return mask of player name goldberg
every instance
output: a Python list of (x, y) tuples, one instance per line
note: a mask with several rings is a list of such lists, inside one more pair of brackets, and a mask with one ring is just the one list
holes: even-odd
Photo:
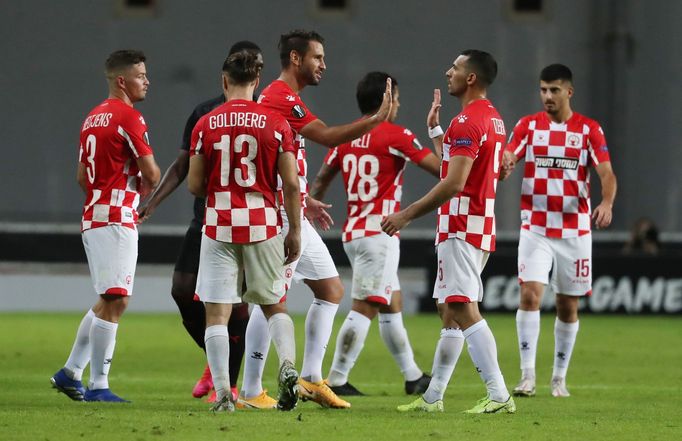
[(233, 112), (229, 113), (222, 113), (215, 115), (209, 116), (209, 125), (210, 129), (213, 129), (227, 127), (247, 127), (264, 128), (266, 124), (267, 116), (265, 115), (252, 112)]

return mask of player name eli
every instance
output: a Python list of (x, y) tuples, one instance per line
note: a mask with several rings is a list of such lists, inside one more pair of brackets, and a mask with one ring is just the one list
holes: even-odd
[(209, 125), (210, 129), (213, 129), (225, 127), (245, 127), (249, 128), (253, 127), (258, 128), (264, 128), (266, 124), (267, 116), (265, 115), (252, 112), (232, 112), (228, 113), (220, 113), (209, 117)]

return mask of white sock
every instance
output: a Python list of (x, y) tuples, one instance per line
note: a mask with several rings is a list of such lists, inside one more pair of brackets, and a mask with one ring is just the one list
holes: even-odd
[(271, 316), (268, 321), (269, 332), (276, 351), (279, 357), (279, 367), (286, 361), (295, 366), (296, 356), (294, 326), (292, 319), (287, 313), (278, 313)]
[(498, 363), (497, 356), (496, 342), (492, 333), (485, 320), (481, 320), (463, 331), (468, 347), (469, 353), (476, 368), (486, 385), (489, 397), (494, 401), (502, 402), (506, 402), (510, 396), (507, 389)]
[(464, 343), (464, 335), (460, 329), (450, 328), (444, 328), (441, 331), (434, 358), (432, 372), (432, 378), (428, 388), (422, 397), (426, 402), (432, 403), (438, 400), (442, 400), (446, 389), (462, 351)]
[(537, 351), (537, 344), (540, 332), (540, 311), (525, 311), (518, 308), (516, 316), (516, 324), (520, 355), (520, 366), (523, 378), (535, 378), (536, 355)]
[(337, 336), (335, 352), (333, 361), (328, 379), (330, 385), (335, 386), (339, 386), (345, 384), (348, 380), (348, 376), (354, 365), (364, 345), (371, 322), (369, 318), (358, 312), (351, 310), (342, 325)]
[(414, 360), (414, 354), (408, 338), (407, 332), (403, 324), (402, 312), (396, 313), (379, 313), (379, 328), (380, 334), (386, 346), (391, 353), (406, 381), (414, 381), (420, 378), (423, 373)]
[(271, 341), (268, 323), (259, 305), (254, 305), (250, 315), (246, 330), (245, 345), (245, 355), (242, 386), (241, 393), (243, 397), (251, 398), (262, 394), (262, 377)]
[(90, 370), (89, 389), (93, 390), (109, 388), (108, 379), (109, 366), (113, 352), (118, 325), (119, 324), (106, 321), (93, 316), (89, 335), (91, 351), (90, 360)]
[(212, 375), (213, 382), (216, 393), (216, 400), (219, 401), (226, 396), (230, 396), (229, 363), (229, 337), (226, 325), (214, 325), (206, 328), (204, 339), (207, 358)]
[(305, 323), (305, 344), (303, 362), (301, 372), (301, 377), (308, 381), (314, 382), (318, 382), (322, 381), (322, 364), (331, 334), (333, 325), (334, 317), (339, 305), (315, 298), (309, 309)]
[(555, 349), (553, 373), (553, 377), (561, 377), (565, 378), (570, 361), (579, 328), (579, 321), (572, 323), (565, 323), (556, 318), (554, 331), (555, 335)]
[(83, 371), (89, 362), (91, 350), (90, 345), (90, 332), (92, 321), (95, 315), (91, 308), (85, 315), (81, 321), (77, 331), (76, 337), (69, 356), (64, 366), (66, 372), (68, 376), (75, 380), (81, 380)]

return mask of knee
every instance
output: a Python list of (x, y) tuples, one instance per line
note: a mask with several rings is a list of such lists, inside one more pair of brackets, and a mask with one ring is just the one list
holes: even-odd
[(534, 284), (522, 283), (520, 290), (520, 309), (527, 311), (535, 311), (540, 309), (541, 302), (544, 289), (544, 285), (537, 286)]
[(171, 290), (171, 294), (176, 303), (185, 303), (194, 301), (195, 290), (196, 286), (196, 275), (185, 273), (174, 272)]
[(339, 277), (334, 277), (336, 278), (327, 279), (323, 281), (318, 281), (315, 283), (314, 296), (319, 299), (332, 303), (339, 304), (343, 298), (344, 292), (344, 287)]

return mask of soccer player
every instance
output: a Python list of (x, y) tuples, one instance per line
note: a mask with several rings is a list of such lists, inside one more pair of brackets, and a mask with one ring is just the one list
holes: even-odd
[(438, 178), (440, 161), (430, 150), (424, 149), (411, 131), (394, 123), (399, 109), (399, 92), (396, 79), (383, 72), (370, 72), (358, 83), (356, 97), (363, 119), (375, 114), (382, 102), (386, 81), (390, 77), (392, 81), (392, 107), (388, 119), (361, 137), (330, 150), (313, 183), (311, 195), (314, 199), (322, 200), (332, 180), (341, 170), (348, 201), (347, 219), (343, 229), (344, 248), (353, 268), (352, 307), (338, 334), (334, 357), (327, 383), (337, 395), (363, 395), (347, 379), (364, 345), (371, 321), (379, 314), (379, 328), (381, 337), (404, 375), (406, 394), (422, 394), (428, 386), (430, 378), (417, 366), (402, 318), (402, 303), (398, 275), (399, 253), (399, 239), (397, 235), (390, 237), (382, 232), (380, 224), (383, 216), (399, 211), (402, 192), (403, 174), (407, 161), (411, 161)]
[[(193, 206), (194, 216), (186, 233), (180, 253), (177, 257), (172, 282), (171, 294), (179, 309), (185, 329), (197, 345), (205, 352), (204, 338), (205, 326), (205, 308), (203, 303), (195, 298), (196, 281), (199, 263), (200, 246), (205, 204), (204, 198), (196, 197)], [(158, 187), (146, 202), (140, 207), (140, 223), (150, 218), (159, 204), (177, 188), (187, 175), (189, 164), (189, 152), (192, 130), (201, 117), (225, 102), (226, 97), (222, 94), (197, 105), (188, 119), (185, 126), (181, 148), (177, 157), (164, 174)], [(235, 399), (238, 395), (237, 380), (245, 349), (245, 335), (249, 317), (248, 304), (234, 304), (228, 325), (230, 336), (230, 371), (231, 389)], [(193, 389), (192, 395), (197, 398), (207, 395), (213, 388), (211, 373), (208, 364)], [(245, 49), (261, 55), (260, 47), (251, 41), (239, 41), (230, 48), (228, 56)], [(276, 400), (264, 394), (257, 404), (271, 408), (276, 405)], [(215, 390), (209, 398), (209, 402), (215, 401)]]
[[(300, 197), (306, 206), (306, 216), (327, 229), (331, 221), (324, 204), (307, 196), (307, 167), (304, 137), (324, 146), (331, 147), (350, 141), (366, 133), (387, 119), (391, 107), (390, 84), (387, 84), (382, 103), (375, 115), (348, 124), (329, 127), (309, 110), (298, 94), (306, 87), (318, 85), (326, 68), (324, 57), (323, 37), (313, 31), (296, 30), (281, 36), (279, 44), (280, 58), (282, 68), (280, 76), (262, 91), (259, 102), (285, 117), (293, 129), (298, 150), (297, 162), (301, 193)], [(303, 217), (301, 257), (290, 265), (286, 270), (287, 286), (291, 286), (292, 279), (303, 280), (311, 289), (315, 297), (306, 317), (305, 332), (305, 344), (299, 391), (302, 397), (316, 402), (324, 407), (339, 408), (349, 408), (350, 404), (336, 395), (322, 379), (322, 363), (331, 333), (335, 314), (343, 295), (343, 287), (328, 249), (309, 221)], [(262, 394), (261, 377), (268, 343), (256, 348), (247, 348), (242, 391), (246, 397)], [(259, 336), (264, 334), (262, 315), (254, 308), (247, 332), (247, 347), (253, 341), (267, 341)], [(290, 219), (286, 214), (283, 219), (285, 232)]]
[[(298, 400), (298, 374), (294, 368), (295, 358), (294, 324), (286, 312), (284, 266), (296, 260), (300, 253), (300, 204), (293, 135), (285, 119), (253, 101), (253, 93), (258, 84), (263, 63), (261, 55), (244, 49), (229, 56), (223, 66), (223, 87), (228, 101), (201, 118), (192, 132), (188, 186), (193, 195), (206, 198), (206, 204), (196, 293), (205, 304), (206, 312), (205, 348), (217, 397), (212, 411), (234, 411), (234, 399), (230, 390), (229, 371), (229, 335), (227, 326), (233, 303), (246, 302), (259, 304), (268, 321), (269, 330), (280, 359), (278, 409), (293, 410)], [(291, 218), (286, 237), (280, 234), (282, 224), (276, 197), (278, 172), (281, 178), (285, 209)], [(242, 295), (242, 275), (246, 282), (247, 290)]]
[[(516, 320), (521, 362), (522, 379), (512, 393), (516, 396), (534, 396), (536, 380), (535, 366), (537, 345), (540, 329), (540, 306), (550, 270), (552, 274), (551, 283), (556, 296), (555, 347), (551, 392), (554, 397), (569, 397), (565, 379), (579, 326), (578, 315), (578, 298), (591, 295), (592, 260), (591, 220), (598, 229), (608, 227), (612, 219), (612, 211), (617, 185), (603, 131), (597, 122), (572, 110), (570, 100), (573, 95), (572, 71), (562, 64), (554, 64), (542, 69), (540, 76), (540, 95), (545, 111), (522, 117), (514, 129), (504, 154), (502, 180), (510, 173), (517, 161), (525, 158), (525, 168), (521, 193), (521, 226), (518, 253), (518, 273), (521, 295)], [(595, 167), (602, 185), (602, 201), (590, 215), (589, 166)]]
[[(89, 310), (80, 323), (72, 349), (66, 364), (51, 379), (52, 386), (76, 401), (128, 402), (109, 389), (108, 375), (114, 352), (118, 323), (128, 304), (133, 288), (138, 246), (137, 222), (138, 218), (137, 208), (140, 198), (146, 196), (158, 184), (160, 172), (154, 158), (147, 131), (147, 126), (141, 113), (133, 108), (134, 103), (144, 100), (150, 83), (147, 77), (144, 53), (132, 50), (122, 50), (111, 53), (105, 63), (105, 74), (108, 82), (109, 96), (89, 113), (81, 128), (77, 181), (86, 195), (81, 224), (82, 238), (95, 291), (99, 296), (95, 305)], [(87, 391), (82, 384), (82, 373), (89, 361), (90, 375)]]
[[(497, 182), (505, 139), (505, 127), (502, 119), (486, 96), (488, 86), (496, 79), (497, 63), (490, 54), (477, 50), (465, 50), (456, 58), (446, 74), (449, 94), (459, 98), (463, 110), (452, 120), (443, 139), (441, 181), (423, 197), (400, 212), (387, 216), (382, 222), (383, 231), (392, 236), (415, 219), (439, 207), (437, 234), (438, 274), (434, 289), (434, 295), (441, 307), (443, 326), (434, 359), (431, 382), (426, 392), (412, 403), (398, 407), (398, 411), (443, 411), (443, 396), (466, 339), (469, 353), (487, 389), (487, 395), (466, 413), (512, 413), (516, 411), (515, 404), (506, 387), (497, 359), (497, 351), (494, 336), (479, 311), (478, 302), (482, 301), (483, 287), (480, 275), (490, 254), (495, 248), (495, 230), (494, 207)], [(443, 133), (439, 126), (430, 128), (430, 138)], [(431, 109), (438, 111), (438, 102)]]

